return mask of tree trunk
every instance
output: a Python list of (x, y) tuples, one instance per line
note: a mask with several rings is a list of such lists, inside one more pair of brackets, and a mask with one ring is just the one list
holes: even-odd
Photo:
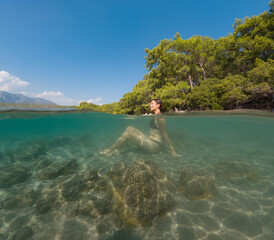
[(188, 78), (191, 91), (193, 88), (193, 83), (192, 78), (190, 74), (189, 72)]
[(200, 59), (199, 64), (202, 70), (203, 74), (203, 79), (206, 80), (206, 73), (203, 67), (203, 63)]

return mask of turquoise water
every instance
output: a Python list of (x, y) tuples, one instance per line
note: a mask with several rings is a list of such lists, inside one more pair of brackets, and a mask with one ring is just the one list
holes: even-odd
[(124, 145), (119, 154), (108, 157), (98, 153), (113, 144), (129, 125), (133, 126), (148, 135), (151, 116), (131, 116), (96, 113), (41, 113), (11, 112), (0, 114), (0, 239), (189, 239), (221, 240), (242, 239), (262, 240), (273, 239), (274, 231), (274, 114), (217, 113), (213, 114), (203, 113), (175, 115), (166, 116), (167, 132), (176, 152), (182, 156), (173, 158), (166, 147), (162, 147), (162, 151), (156, 154), (148, 154), (131, 143)]

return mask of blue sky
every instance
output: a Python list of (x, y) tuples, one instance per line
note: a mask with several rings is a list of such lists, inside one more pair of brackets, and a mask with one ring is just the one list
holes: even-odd
[(23, 93), (28, 96), (39, 97), (55, 101), (59, 104), (70, 105), (74, 104), (78, 105), (79, 101), (87, 101), (97, 103), (109, 103), (117, 101), (126, 93), (131, 91), (134, 86), (147, 72), (145, 68), (145, 48), (151, 49), (157, 46), (161, 39), (173, 38), (177, 31), (185, 39), (195, 35), (201, 35), (216, 38), (222, 37), (233, 31), (232, 26), (235, 18), (242, 18), (259, 14), (269, 10), (268, 4), (271, 0), (128, 0), (0, 0), (0, 90), (4, 90), (14, 93)]

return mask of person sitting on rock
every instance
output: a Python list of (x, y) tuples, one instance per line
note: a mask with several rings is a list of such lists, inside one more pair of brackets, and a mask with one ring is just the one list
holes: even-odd
[(175, 152), (174, 148), (171, 143), (166, 130), (166, 126), (165, 119), (161, 116), (162, 105), (162, 101), (159, 99), (153, 99), (150, 104), (150, 110), (155, 113), (155, 118), (150, 120), (150, 134), (151, 135), (147, 136), (143, 133), (137, 129), (129, 125), (120, 138), (109, 148), (108, 148), (100, 153), (105, 155), (110, 156), (114, 154), (117, 155), (119, 154), (119, 150), (128, 140), (132, 140), (135, 144), (143, 149), (149, 153), (156, 153), (160, 151), (163, 142), (162, 139), (163, 139), (169, 148), (173, 157), (180, 156)]

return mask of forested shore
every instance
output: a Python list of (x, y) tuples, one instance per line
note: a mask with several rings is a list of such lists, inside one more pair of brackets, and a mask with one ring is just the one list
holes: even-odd
[(151, 49), (145, 49), (146, 68), (149, 72), (134, 87), (132, 91), (126, 94), (117, 102), (100, 106), (90, 103), (82, 102), (78, 108), (88, 110), (99, 111), (118, 114), (141, 114), (148, 113), (151, 99), (158, 98), (162, 99), (164, 104), (164, 112), (174, 109), (185, 110), (216, 110), (239, 109), (254, 109), (269, 110), (273, 109), (274, 69), (274, 0), (269, 3), (269, 10), (257, 16), (247, 17), (243, 19), (235, 19), (234, 32), (218, 39), (213, 39), (207, 36), (194, 36), (188, 39), (183, 39), (178, 32), (173, 38), (161, 40), (158, 46)]

